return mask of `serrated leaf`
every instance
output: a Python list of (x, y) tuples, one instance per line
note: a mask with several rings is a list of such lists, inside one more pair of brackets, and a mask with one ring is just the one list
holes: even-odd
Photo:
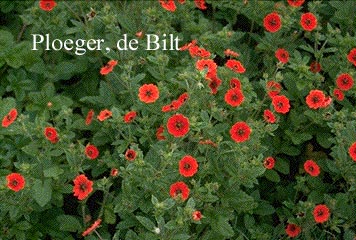
[(65, 231), (72, 232), (76, 232), (82, 229), (82, 225), (80, 223), (78, 219), (73, 216), (69, 215), (59, 215), (56, 219), (59, 225), (60, 229), (60, 230)]
[(266, 170), (266, 172), (264, 174), (265, 177), (269, 180), (273, 182), (280, 182), (280, 178), (277, 172), (272, 169), (270, 170)]
[(258, 204), (258, 206), (254, 211), (255, 214), (263, 216), (270, 215), (274, 213), (275, 211), (274, 207), (267, 202), (265, 201), (260, 201)]
[(284, 174), (289, 174), (290, 170), (290, 166), (289, 161), (284, 159), (278, 158), (275, 163), (274, 169)]
[(64, 170), (57, 166), (55, 166), (44, 170), (44, 172), (43, 172), (45, 177), (48, 178), (56, 178), (63, 173), (64, 173)]
[(216, 222), (212, 222), (211, 226), (213, 230), (225, 237), (232, 237), (234, 234), (234, 232), (227, 218), (220, 216), (219, 216)]
[(51, 199), (52, 193), (51, 184), (51, 180), (47, 179), (43, 182), (40, 180), (36, 179), (32, 187), (33, 195), (33, 197), (38, 204), (42, 207), (44, 207)]
[(147, 230), (152, 231), (154, 230), (155, 226), (155, 224), (149, 219), (145, 217), (141, 216), (136, 216), (136, 218)]

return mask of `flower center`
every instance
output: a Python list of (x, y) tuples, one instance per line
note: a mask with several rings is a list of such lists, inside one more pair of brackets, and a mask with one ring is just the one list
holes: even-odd
[(85, 184), (83, 183), (81, 183), (80, 186), (80, 190), (84, 192), (85, 192), (87, 188)]
[(181, 130), (184, 124), (182, 122), (178, 121), (175, 123), (175, 127), (180, 130), (180, 128)]
[(187, 170), (189, 170), (191, 167), (189, 163), (185, 163), (184, 165), (184, 169)]

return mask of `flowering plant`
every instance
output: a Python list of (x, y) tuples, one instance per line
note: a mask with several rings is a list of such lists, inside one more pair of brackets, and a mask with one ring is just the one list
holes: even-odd
[[(353, 239), (356, 235), (355, 221), (356, 171), (355, 86), (356, 49), (354, 1), (315, 1), (293, 0), (269, 1), (245, 0), (239, 1), (189, 0), (116, 1), (68, 1), (41, 0), (0, 2), (1, 17), (0, 46), (1, 95), (0, 114), (2, 125), (0, 129), (0, 239), (164, 239), (177, 240), (200, 239)], [(178, 38), (179, 48), (174, 47)]]

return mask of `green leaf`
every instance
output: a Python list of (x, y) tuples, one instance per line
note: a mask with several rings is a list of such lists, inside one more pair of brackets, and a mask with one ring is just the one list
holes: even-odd
[(275, 163), (274, 169), (282, 173), (287, 175), (288, 173), (289, 175), (290, 169), (289, 161), (284, 159), (278, 158)]
[(255, 213), (262, 216), (270, 215), (274, 213), (275, 211), (274, 207), (267, 202), (265, 201), (261, 201), (260, 203), (259, 201), (258, 207), (254, 210), (254, 214)]
[(62, 214), (64, 215), (59, 215), (56, 219), (59, 225), (60, 229), (60, 230), (65, 231), (72, 232), (76, 232), (82, 229), (82, 225), (80, 223), (78, 219), (73, 216), (69, 215), (66, 215)]
[(154, 230), (155, 226), (155, 224), (149, 219), (145, 217), (141, 216), (136, 216), (136, 218), (147, 230), (152, 231)]
[(211, 223), (211, 226), (213, 230), (225, 237), (232, 237), (234, 234), (234, 232), (227, 218), (225, 217), (219, 216), (216, 222), (215, 221)]
[(175, 240), (186, 240), (190, 239), (191, 236), (187, 234), (177, 234), (175, 235), (170, 239)]
[(64, 174), (64, 170), (62, 169), (58, 166), (55, 166), (44, 170), (44, 177), (49, 178), (58, 178), (58, 176), (62, 174), (63, 172)]
[(35, 181), (32, 188), (33, 192), (33, 197), (38, 204), (42, 207), (44, 207), (51, 199), (52, 192), (51, 185), (51, 180), (47, 179), (43, 182), (43, 184), (41, 180), (35, 180)]
[(266, 170), (264, 174), (265, 177), (269, 180), (273, 182), (280, 182), (280, 178), (277, 172), (272, 169), (270, 170)]

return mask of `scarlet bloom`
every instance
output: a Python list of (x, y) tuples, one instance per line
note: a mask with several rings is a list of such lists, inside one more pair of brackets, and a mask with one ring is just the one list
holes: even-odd
[(307, 12), (309, 13), (306, 13), (302, 14), (300, 21), (300, 23), (303, 29), (307, 31), (311, 31), (315, 29), (316, 28), (318, 23), (317, 19), (313, 13)]
[(304, 164), (304, 170), (310, 175), (314, 177), (318, 176), (320, 173), (320, 169), (318, 165), (312, 160), (307, 160)]
[(249, 126), (244, 122), (236, 122), (232, 127), (230, 130), (230, 135), (233, 140), (238, 143), (246, 141), (249, 139), (251, 132), (251, 130)]
[(105, 75), (110, 74), (108, 73), (112, 72), (113, 68), (117, 65), (118, 61), (116, 60), (110, 60), (105, 66), (101, 68), (100, 73), (100, 74)]
[(226, 56), (237, 57), (240, 55), (238, 53), (230, 49), (226, 49), (224, 52), (225, 57)]
[(94, 114), (95, 114), (93, 109), (90, 109), (88, 113), (87, 114), (86, 118), (85, 123), (87, 126), (90, 125), (94, 116)]
[(209, 84), (208, 85), (211, 90), (211, 92), (212, 94), (216, 94), (219, 86), (220, 86), (222, 82), (220, 78), (218, 78), (217, 74), (214, 72), (208, 72), (206, 76), (206, 78), (209, 82)]
[(343, 73), (338, 76), (336, 80), (336, 84), (339, 89), (343, 91), (345, 91), (349, 90), (353, 87), (354, 81), (351, 75), (347, 73)]
[(201, 59), (196, 62), (196, 66), (197, 70), (201, 71), (202, 70), (206, 68), (208, 68), (208, 72), (214, 74), (215, 74), (217, 69), (217, 64), (213, 61), (215, 60), (209, 59)]
[(356, 142), (355, 142), (349, 147), (349, 151), (348, 151), (350, 156), (352, 159), (352, 160), (356, 162)]
[(125, 158), (129, 161), (131, 161), (135, 160), (136, 156), (136, 151), (132, 149), (128, 149), (125, 154)]
[(131, 111), (127, 113), (126, 113), (124, 117), (124, 121), (125, 123), (129, 123), (133, 121), (136, 117), (137, 116), (137, 112), (135, 111)]
[(192, 215), (192, 219), (195, 221), (200, 221), (202, 217), (202, 215), (200, 211), (197, 210), (193, 212)]
[(274, 98), (273, 97), (278, 95), (280, 92), (282, 88), (281, 84), (272, 80), (266, 83), (267, 92), (270, 98)]
[(230, 84), (230, 88), (242, 89), (241, 88), (241, 83), (239, 79), (233, 78), (230, 80), (229, 86)]
[(88, 158), (92, 159), (92, 160), (97, 158), (99, 155), (99, 151), (96, 146), (90, 144), (86, 146), (85, 150), (85, 154)]
[(293, 7), (299, 7), (303, 4), (305, 0), (287, 0), (288, 4)]
[(289, 55), (288, 51), (282, 48), (280, 48), (276, 50), (275, 53), (275, 57), (281, 62), (285, 64), (289, 61)]
[(175, 114), (168, 119), (167, 123), (167, 127), (168, 133), (169, 133), (175, 137), (182, 137), (186, 135), (189, 131), (190, 127), (188, 118), (181, 114)]
[(276, 112), (284, 114), (288, 113), (290, 109), (290, 105), (289, 100), (286, 96), (282, 95), (277, 95), (279, 96), (274, 96), (272, 99), (272, 105), (273, 105)]
[(164, 130), (164, 126), (162, 125), (157, 129), (156, 134), (156, 136), (157, 140), (164, 140), (166, 139), (164, 135), (163, 134)]
[(317, 73), (321, 71), (321, 67), (320, 63), (319, 63), (315, 61), (313, 61), (310, 65), (310, 71), (314, 73)]
[(56, 129), (52, 127), (46, 127), (44, 130), (44, 134), (47, 139), (52, 143), (54, 144), (54, 143), (58, 142), (58, 135)]
[(198, 163), (196, 160), (196, 159), (189, 155), (185, 156), (179, 161), (179, 172), (182, 176), (187, 177), (191, 177), (195, 175), (198, 169)]
[(16, 109), (14, 107), (13, 110), (12, 108), (6, 116), (5, 115), (2, 121), (2, 127), (8, 128), (7, 127), (9, 126), (16, 120), (18, 113)]
[(77, 200), (82, 200), (86, 198), (93, 190), (93, 182), (89, 180), (88, 179), (84, 174), (80, 174), (82, 175), (79, 175), (73, 180), (74, 184), (73, 190), (74, 196), (75, 196), (79, 199)]
[(195, 58), (193, 57), (207, 58), (211, 56), (209, 55), (211, 55), (209, 51), (208, 51), (203, 48), (199, 48), (199, 47), (195, 45), (196, 46), (192, 46), (189, 48), (189, 52), (191, 56), (191, 57)]
[(189, 196), (190, 191), (187, 185), (183, 182), (180, 181), (175, 183), (170, 186), (170, 195), (172, 198), (176, 198), (180, 197), (184, 202)]
[(176, 6), (174, 0), (159, 0), (159, 2), (163, 8), (169, 11), (174, 12), (176, 10)]
[(39, 6), (42, 10), (46, 11), (50, 11), (54, 9), (53, 8), (58, 4), (53, 0), (40, 0), (39, 2)]
[(309, 108), (313, 109), (317, 109), (322, 107), (325, 101), (325, 97), (324, 93), (320, 90), (311, 90), (307, 96), (306, 98), (306, 102)]
[(178, 97), (178, 101), (182, 104), (186, 102), (189, 98), (189, 94), (186, 92), (182, 94)]
[(276, 118), (273, 112), (267, 109), (265, 110), (264, 111), (264, 116), (263, 114), (264, 120), (268, 123), (274, 123), (276, 122)]
[(342, 101), (344, 98), (344, 93), (339, 89), (334, 89), (333, 94), (335, 98), (339, 101)]
[(297, 226), (299, 225), (293, 224), (288, 224), (285, 230), (286, 233), (289, 237), (293, 238), (298, 236), (301, 232), (301, 227)]
[(355, 67), (356, 65), (356, 48), (354, 48), (351, 50), (350, 51), (347, 56), (348, 61), (351, 62)]
[(329, 209), (326, 205), (320, 204), (321, 205), (316, 205), (313, 211), (313, 214), (315, 222), (320, 223), (326, 222), (329, 218), (330, 217), (330, 213)]
[(107, 119), (111, 117), (112, 117), (112, 112), (110, 110), (106, 109), (105, 109), (101, 111), (97, 117), (98, 120), (102, 122)]
[(205, 4), (205, 0), (194, 0), (196, 7), (202, 10), (206, 10), (207, 8)]
[(12, 173), (6, 176), (7, 183), (7, 187), (12, 190), (16, 192), (20, 191), (21, 190), (25, 187), (25, 179), (21, 174), (17, 173)]
[(273, 169), (275, 164), (275, 159), (272, 157), (268, 157), (264, 160), (263, 164), (266, 169)]
[(229, 89), (226, 93), (224, 99), (226, 103), (233, 107), (236, 107), (240, 105), (244, 100), (244, 96), (241, 90), (237, 88), (231, 88), (233, 89)]
[(117, 168), (112, 168), (110, 172), (110, 174), (112, 177), (116, 177), (118, 175), (119, 171)]
[(228, 59), (225, 65), (227, 65), (225, 66), (232, 70), (238, 73), (244, 73), (246, 70), (242, 64), (240, 63), (242, 62), (233, 59), (229, 59), (229, 61)]
[(192, 40), (192, 41), (186, 44), (179, 48), (180, 51), (190, 50), (188, 49), (196, 45), (197, 41), (198, 40)]
[(159, 97), (159, 90), (157, 86), (153, 84), (144, 84), (139, 88), (139, 92), (138, 94), (139, 100), (145, 103), (154, 103)]
[(263, 23), (264, 27), (268, 32), (272, 32), (273, 33), (279, 31), (282, 25), (281, 19), (278, 13), (274, 12), (265, 16), (264, 20), (263, 18)]
[(85, 230), (82, 234), (83, 237), (90, 235), (94, 230), (100, 226), (102, 220), (100, 219), (99, 219), (95, 221), (90, 227)]

